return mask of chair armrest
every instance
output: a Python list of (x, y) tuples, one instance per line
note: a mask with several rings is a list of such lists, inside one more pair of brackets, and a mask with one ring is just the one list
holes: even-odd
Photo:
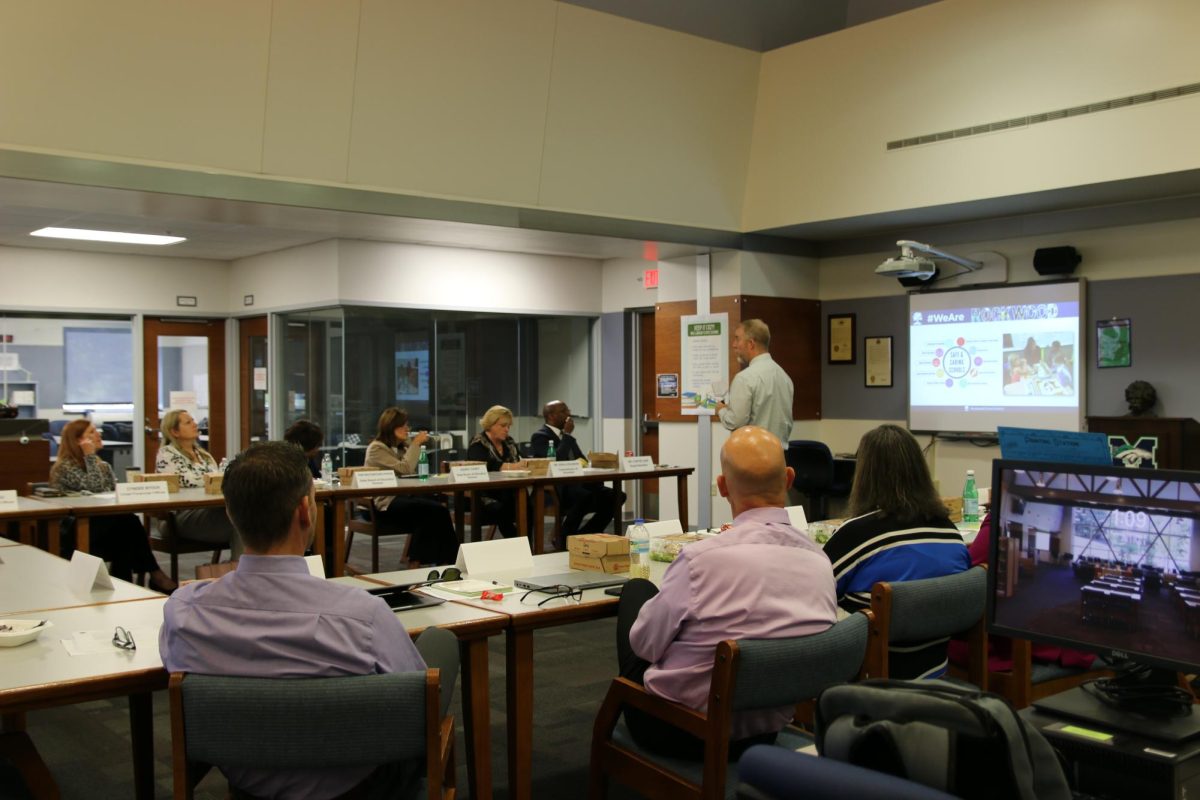
[(594, 728), (594, 736), (598, 739), (609, 739), (624, 707), (636, 708), (702, 740), (706, 739), (707, 727), (707, 715), (672, 701), (649, 694), (642, 685), (624, 678), (615, 678), (611, 684), (597, 716)]

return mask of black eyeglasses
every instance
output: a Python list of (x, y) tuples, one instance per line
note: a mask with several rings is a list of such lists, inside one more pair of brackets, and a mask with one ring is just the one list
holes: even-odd
[(131, 633), (121, 626), (116, 626), (112, 640), (114, 646), (124, 650), (132, 651), (136, 650), (136, 644)]
[(455, 567), (448, 567), (440, 571), (436, 569), (432, 570), (427, 574), (426, 581), (455, 581), (461, 579), (462, 571)]
[(582, 600), (583, 592), (582, 588), (575, 588), (560, 584), (552, 586), (543, 587), (527, 591), (521, 598), (522, 604), (531, 594), (538, 593), (545, 593), (549, 595), (536, 604), (540, 607), (553, 600), (560, 599), (572, 600), (579, 602)]

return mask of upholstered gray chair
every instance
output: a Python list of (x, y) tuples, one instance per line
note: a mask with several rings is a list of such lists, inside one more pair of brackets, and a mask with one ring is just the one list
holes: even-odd
[[(736, 777), (728, 767), (731, 713), (800, 704), (816, 697), (825, 688), (854, 678), (873, 669), (866, 660), (873, 649), (868, 646), (872, 631), (871, 614), (865, 611), (848, 616), (822, 633), (799, 638), (723, 641), (717, 648), (707, 708), (704, 713), (647, 693), (643, 686), (620, 677), (613, 681), (594, 724), (591, 760), (590, 799), (599, 800), (606, 795), (609, 777), (651, 798), (732, 798), (736, 788)], [(703, 763), (663, 757), (640, 749), (619, 719), (625, 707), (638, 708), (704, 741), (705, 753)], [(812, 741), (798, 732), (785, 728), (776, 744), (794, 749)]]
[[(173, 744), (174, 798), (191, 800), (194, 787), (212, 765), (284, 770), (380, 765), (408, 761), (420, 762), (428, 798), (453, 798), (455, 790), (453, 718), (444, 713), (445, 702), (452, 693), (457, 667), (457, 653), (446, 651), (451, 661), (441, 670), (344, 677), (295, 679), (225, 677), (173, 672), (169, 685)], [(422, 648), (427, 663), (440, 663), (427, 646)], [(435, 650), (447, 649), (435, 638)]]
[(872, 660), (879, 665), (880, 671), (871, 677), (890, 677), (888, 661), (889, 647), (929, 641), (959, 635), (965, 635), (969, 651), (967, 672), (969, 682), (983, 690), (987, 690), (987, 637), (985, 623), (987, 588), (986, 567), (979, 565), (962, 572), (936, 578), (896, 582), (877, 582), (872, 588), (870, 605), (881, 635), (872, 644), (878, 648)]

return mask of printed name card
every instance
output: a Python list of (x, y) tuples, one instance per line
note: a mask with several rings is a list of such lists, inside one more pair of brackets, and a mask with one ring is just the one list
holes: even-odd
[(116, 483), (117, 502), (128, 501), (138, 501), (153, 500), (170, 501), (169, 488), (166, 481), (152, 481), (132, 483)]
[(655, 466), (652, 456), (622, 456), (621, 461), (623, 471), (640, 471), (653, 470)]
[(305, 556), (305, 560), (308, 572), (311, 576), (323, 579), (326, 578), (322, 557), (318, 554)]
[(455, 465), (450, 468), (452, 481), (461, 483), (485, 481), (489, 480), (487, 468), (485, 464), (476, 464), (474, 465)]
[(17, 490), (0, 490), (0, 511), (16, 511), (18, 508)]
[(77, 550), (73, 554), (68, 569), (67, 583), (73, 592), (84, 594), (89, 593), (94, 589), (114, 589), (113, 583), (103, 560), (88, 553)]
[(570, 460), (568, 461), (557, 461), (550, 464), (550, 473), (551, 477), (566, 477), (583, 475), (582, 466), (577, 460)]
[(384, 488), (393, 487), (397, 486), (395, 473), (390, 470), (361, 470), (353, 473), (353, 484), (354, 488)]

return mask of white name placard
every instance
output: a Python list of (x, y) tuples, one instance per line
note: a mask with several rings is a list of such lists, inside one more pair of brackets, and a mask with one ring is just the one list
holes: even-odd
[(166, 501), (170, 500), (167, 481), (147, 481), (132, 483), (116, 483), (116, 494), (118, 502), (134, 500), (157, 500)]
[(459, 465), (451, 466), (451, 480), (454, 482), (476, 482), (489, 480), (487, 468), (485, 464), (478, 464), (476, 465)]
[(551, 477), (561, 477), (578, 476), (583, 474), (581, 464), (576, 460), (571, 460), (567, 461), (557, 461), (550, 464), (549, 469)]
[(0, 511), (15, 511), (18, 507), (17, 490), (0, 490)]
[(354, 478), (353, 485), (356, 488), (382, 488), (393, 487), (397, 486), (395, 473), (390, 470), (364, 470), (353, 473)]
[(623, 471), (638, 471), (653, 470), (655, 466), (652, 456), (622, 456), (621, 461)]
[(82, 594), (90, 593), (94, 589), (114, 589), (113, 584), (103, 560), (90, 554), (77, 550), (73, 554), (69, 564), (67, 582), (72, 591)]
[(318, 553), (304, 557), (309, 574), (315, 577), (323, 579), (326, 577), (322, 558)]

